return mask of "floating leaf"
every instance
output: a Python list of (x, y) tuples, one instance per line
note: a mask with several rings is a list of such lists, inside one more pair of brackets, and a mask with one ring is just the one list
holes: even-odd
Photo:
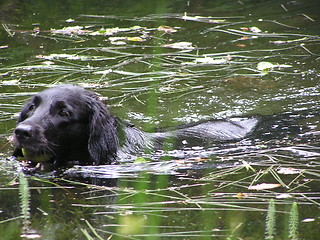
[(225, 64), (229, 61), (225, 58), (222, 58), (216, 59), (209, 57), (205, 57), (203, 58), (199, 58), (195, 59), (196, 64), (197, 63), (208, 64)]
[[(60, 59), (77, 60), (82, 60), (80, 56), (79, 55), (71, 54), (51, 54), (46, 56), (44, 55), (37, 55), (36, 58), (43, 59), (53, 60), (54, 59)], [(83, 56), (83, 58), (88, 58), (88, 56)]]
[(292, 67), (292, 65), (280, 64), (274, 64), (270, 62), (260, 62), (259, 64), (258, 62), (257, 69), (259, 70), (266, 74), (271, 69), (276, 68), (274, 67), (281, 68), (287, 68)]
[(141, 42), (146, 40), (140, 37), (127, 37), (127, 40), (130, 41)]
[(171, 27), (167, 26), (159, 26), (157, 30), (160, 31), (167, 33), (172, 33), (177, 32), (177, 30)]
[(275, 65), (269, 62), (259, 62), (257, 66), (257, 69), (261, 71), (268, 71), (268, 70), (273, 68)]
[(251, 27), (249, 28), (251, 32), (257, 33), (262, 32), (258, 27)]
[(177, 49), (189, 49), (191, 50), (195, 48), (193, 47), (191, 42), (175, 42), (177, 43), (167, 44), (163, 45), (163, 47), (165, 47)]
[(236, 44), (237, 47), (240, 47), (243, 48), (247, 46), (244, 44)]
[(82, 26), (71, 26), (69, 27), (65, 27), (61, 29), (55, 30), (57, 29), (51, 29), (51, 32), (55, 34), (73, 35), (86, 35), (92, 31), (85, 30), (84, 31)]
[(250, 29), (247, 27), (241, 27), (240, 29), (243, 31), (248, 31)]
[(116, 45), (126, 45), (126, 41), (125, 43), (126, 37), (109, 37), (110, 43)]
[(305, 219), (304, 219), (300, 222), (313, 222), (316, 220), (313, 218), (307, 218)]
[(292, 198), (292, 195), (285, 193), (284, 193), (277, 195), (276, 198), (279, 199), (287, 199)]
[(119, 32), (120, 30), (120, 28), (117, 27), (113, 28), (109, 28), (105, 29), (103, 28), (97, 31), (95, 31), (89, 34), (94, 36), (97, 35), (104, 35), (106, 36), (113, 35)]
[(287, 175), (292, 174), (297, 174), (301, 173), (301, 170), (293, 168), (279, 168), (277, 171), (278, 174), (289, 174)]
[(19, 80), (5, 80), (7, 81), (3, 81), (2, 80), (1, 85), (17, 85), (19, 82)]
[(114, 41), (116, 42), (111, 42), (112, 44), (117, 45), (126, 45), (127, 43), (123, 41)]
[(126, 41), (130, 41), (139, 42), (145, 41), (145, 39), (141, 37), (109, 37), (110, 43), (116, 45), (125, 45), (126, 43)]
[(249, 190), (264, 190), (276, 188), (281, 186), (281, 184), (264, 183), (263, 183), (261, 184), (259, 184), (251, 186), (248, 187)]
[(207, 22), (212, 23), (223, 23), (227, 21), (224, 19), (211, 19)]
[(202, 162), (208, 161), (211, 159), (205, 158), (196, 157), (192, 157), (189, 159), (193, 161)]
[(112, 42), (122, 40), (126, 40), (126, 37), (109, 37), (109, 40)]
[(198, 20), (202, 17), (198, 16), (187, 16), (187, 14), (185, 11), (184, 16), (182, 16), (182, 19), (185, 20), (196, 21), (200, 21)]
[(61, 29), (51, 29), (51, 32), (55, 34), (74, 35), (86, 35), (95, 36), (99, 35), (104, 36), (108, 36), (113, 35), (120, 32), (131, 32), (131, 31), (135, 32), (141, 29), (143, 27), (137, 26), (136, 26), (128, 28), (121, 28), (117, 27), (111, 28), (102, 28), (96, 31), (90, 30), (88, 30), (89, 27), (91, 28), (92, 26), (82, 27), (84, 26), (68, 26), (70, 27), (65, 27)]
[(287, 41), (278, 40), (276, 41), (270, 41), (270, 43), (279, 44), (284, 44), (289, 42)]
[(238, 197), (236, 198), (241, 199), (249, 197), (249, 195), (245, 193), (237, 193), (235, 197)]
[(224, 19), (212, 19), (212, 17), (195, 16), (187, 16), (187, 14), (185, 11), (184, 16), (182, 16), (183, 21), (184, 20), (193, 21), (201, 22), (216, 23), (223, 23), (227, 21)]
[(49, 66), (52, 65), (56, 64), (52, 61), (43, 61), (42, 64), (45, 65)]

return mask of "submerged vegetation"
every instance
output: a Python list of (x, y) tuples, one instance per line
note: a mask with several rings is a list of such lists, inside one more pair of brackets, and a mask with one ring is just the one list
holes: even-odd
[[(0, 121), (2, 154), (0, 161), (1, 180), (0, 232), (5, 239), (241, 239), (316, 239), (320, 238), (319, 191), (320, 167), (319, 126), (319, 51), (320, 37), (314, 33), (319, 20), (299, 9), (287, 10), (292, 5), (283, 5), (278, 7), (284, 11), (277, 15), (273, 12), (262, 16), (225, 11), (208, 14), (202, 8), (203, 14), (181, 13), (167, 13), (130, 17), (86, 13), (63, 21), (50, 22), (49, 26), (44, 24), (2, 23), (1, 34), (7, 38), (1, 44), (0, 87)], [(129, 119), (140, 128), (151, 131), (168, 126), (220, 117), (251, 115), (261, 115), (266, 125), (270, 124), (268, 131), (236, 143), (218, 143), (213, 146), (199, 146), (191, 148), (171, 149), (169, 142), (167, 149), (123, 160), (120, 165), (100, 166), (77, 166), (57, 172), (33, 176), (16, 174), (21, 170), (19, 164), (6, 160), (11, 150), (8, 139), (15, 124), (15, 116), (26, 99), (43, 88), (72, 83), (97, 91), (118, 117)], [(259, 6), (260, 15), (269, 3), (264, 7)]]

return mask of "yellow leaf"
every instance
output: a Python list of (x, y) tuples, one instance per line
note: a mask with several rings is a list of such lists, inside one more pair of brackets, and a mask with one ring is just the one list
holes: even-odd
[(129, 41), (132, 41), (141, 42), (146, 40), (140, 37), (127, 37), (128, 42)]

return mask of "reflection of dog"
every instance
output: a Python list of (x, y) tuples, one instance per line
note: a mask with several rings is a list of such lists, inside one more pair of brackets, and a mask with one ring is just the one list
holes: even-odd
[(136, 152), (147, 148), (152, 149), (168, 138), (185, 143), (195, 141), (195, 143), (241, 139), (253, 130), (257, 123), (257, 118), (245, 118), (229, 120), (216, 120), (182, 126), (176, 129), (165, 132), (153, 133), (145, 133), (113, 116), (111, 116), (108, 110), (95, 93), (83, 89), (83, 88), (70, 85), (64, 85), (45, 90), (37, 94), (25, 105), (20, 114), (13, 138), (16, 149), (13, 156), (23, 156), (29, 161), (34, 163), (41, 162), (47, 162), (62, 166), (68, 163), (89, 164), (109, 164), (115, 162), (120, 153)]

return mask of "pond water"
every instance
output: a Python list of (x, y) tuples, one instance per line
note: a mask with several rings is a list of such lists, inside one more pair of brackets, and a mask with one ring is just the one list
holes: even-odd
[[(239, 239), (320, 239), (320, 148), (319, 143), (320, 63), (320, 5), (313, 0), (283, 1), (270, 0), (216, 1), (169, 0), (157, 1), (5, 1), (0, 2), (0, 17), (2, 25), (0, 31), (0, 155), (0, 239)], [(15, 126), (16, 117), (25, 101), (35, 93), (45, 88), (66, 83), (79, 85), (96, 92), (106, 98), (112, 114), (128, 120), (146, 132), (209, 119), (256, 115), (262, 120), (259, 128), (249, 137), (238, 142), (218, 143), (214, 145), (159, 151), (122, 160), (119, 165), (101, 166), (77, 166), (54, 173), (45, 173), (32, 176), (22, 175), (19, 163), (7, 160), (12, 152), (10, 137)]]

